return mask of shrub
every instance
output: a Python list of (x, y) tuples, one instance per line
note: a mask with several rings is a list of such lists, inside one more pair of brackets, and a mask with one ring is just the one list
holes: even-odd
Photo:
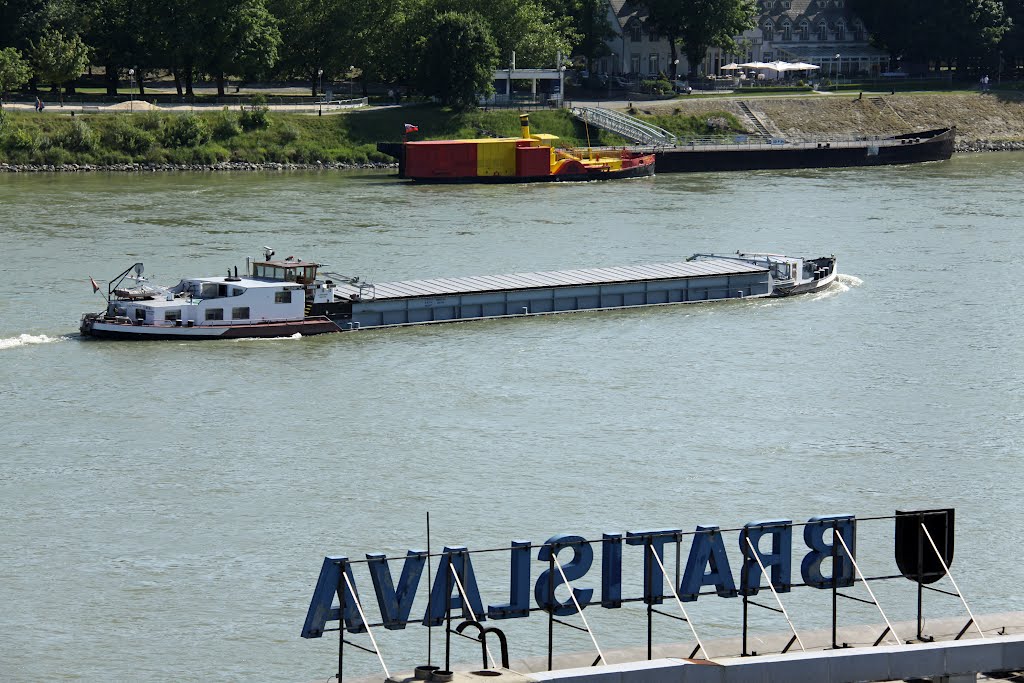
[(153, 132), (159, 132), (163, 126), (164, 118), (160, 112), (156, 111), (150, 111), (139, 114), (132, 114), (141, 129)]
[(0, 133), (4, 130), (7, 120), (7, 115), (6, 110), (0, 109)]
[(269, 127), (269, 108), (266, 103), (266, 98), (261, 95), (259, 95), (254, 98), (250, 107), (242, 106), (240, 117), (240, 125), (245, 130), (252, 130), (261, 129)]
[(21, 128), (16, 128), (4, 137), (3, 142), (4, 148), (10, 151), (19, 152), (33, 152), (39, 150), (39, 143), (36, 137), (31, 133)]
[(288, 144), (296, 141), (300, 136), (299, 132), (295, 127), (288, 123), (284, 123), (278, 130), (278, 132), (280, 139), (283, 144)]
[(657, 95), (666, 95), (674, 93), (674, 88), (672, 83), (666, 79), (659, 79), (655, 80), (645, 80), (641, 82), (641, 89), (645, 92), (651, 93)]
[(79, 118), (72, 120), (70, 129), (58, 138), (57, 143), (67, 150), (75, 152), (91, 152), (97, 147), (99, 138), (96, 132), (84, 121)]
[(72, 163), (71, 153), (67, 149), (60, 147), (53, 147), (39, 152), (40, 158), (43, 164), (58, 166)]
[(143, 155), (151, 149), (156, 143), (155, 137), (150, 131), (137, 127), (125, 119), (118, 118), (105, 132), (103, 139), (104, 144), (108, 147), (119, 150), (134, 156)]
[(172, 148), (197, 147), (210, 141), (210, 131), (205, 121), (192, 114), (184, 114), (169, 120), (164, 127), (162, 133), (162, 139), (164, 146)]
[(214, 120), (212, 131), (213, 138), (217, 140), (227, 140), (241, 133), (241, 128), (238, 121), (238, 117), (233, 114), (226, 107), (220, 112), (219, 112)]

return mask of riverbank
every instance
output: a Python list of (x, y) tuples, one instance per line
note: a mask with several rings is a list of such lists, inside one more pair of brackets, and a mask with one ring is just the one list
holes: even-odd
[[(457, 112), (433, 106), (393, 107), (320, 116), (256, 108), (185, 113), (119, 111), (74, 116), (51, 110), (41, 113), (0, 110), (0, 173), (69, 172), (241, 171), (393, 168), (394, 160), (376, 150), (376, 141), (400, 141), (407, 122), (420, 128), (411, 139), (445, 139), (519, 135), (518, 111), (510, 110)], [(639, 103), (630, 111), (686, 137), (741, 132), (746, 120), (741, 104), (746, 104), (774, 135), (791, 140), (868, 135), (886, 136), (956, 125), (956, 152), (1024, 150), (1024, 98), (1014, 92), (980, 93), (820, 94), (799, 96), (691, 98)], [(530, 112), (534, 130), (557, 135), (564, 146), (576, 147), (626, 144), (620, 137), (582, 124), (562, 109)]]
[(743, 118), (740, 102), (745, 103), (774, 135), (793, 140), (821, 137), (867, 135), (888, 136), (915, 131), (957, 126), (957, 152), (1024, 150), (1024, 99), (1017, 92), (992, 92), (985, 93), (912, 93), (818, 94), (809, 96), (744, 98), (738, 95), (730, 98), (684, 99), (638, 105), (638, 113), (654, 116), (667, 114), (709, 115), (724, 110)]

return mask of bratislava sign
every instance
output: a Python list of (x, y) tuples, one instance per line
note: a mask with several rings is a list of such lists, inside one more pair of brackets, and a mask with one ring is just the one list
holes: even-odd
[[(725, 535), (718, 526), (698, 526), (693, 533), (684, 534), (681, 529), (663, 529), (604, 534), (598, 541), (571, 534), (558, 534), (539, 546), (520, 540), (512, 541), (508, 550), (511, 578), (506, 602), (484, 605), (469, 549), (461, 546), (445, 547), (439, 558), (423, 618), (409, 619), (428, 557), (426, 550), (408, 550), (396, 588), (390, 565), (398, 563), (378, 553), (366, 554), (366, 563), (383, 627), (402, 630), (409, 623), (440, 626), (450, 610), (459, 610), (464, 618), (496, 620), (525, 617), (538, 610), (564, 616), (594, 604), (607, 609), (620, 608), (624, 602), (641, 599), (648, 604), (660, 604), (665, 596), (665, 579), (674, 582), (662, 569), (666, 545), (693, 536), (678, 586), (672, 585), (681, 601), (690, 602), (710, 593), (725, 598), (756, 595), (762, 587), (762, 576), (769, 575), (772, 587), (781, 594), (792, 589), (793, 523), (789, 519), (747, 523), (737, 534), (740, 556), (738, 576), (732, 570)], [(854, 585), (854, 570), (850, 555), (856, 556), (856, 518), (852, 515), (815, 516), (802, 526), (799, 572), (803, 585), (820, 589)], [(366, 629), (355, 600), (371, 620), (366, 594), (359, 592), (351, 566), (356, 563), (344, 557), (325, 557), (301, 635), (306, 638), (322, 637), (328, 622), (343, 619), (346, 630), (357, 633)], [(642, 546), (645, 560), (634, 569), (643, 575), (643, 598), (622, 598), (623, 545)], [(556, 599), (556, 590), (569, 581), (574, 598)], [(541, 571), (532, 582), (531, 559), (533, 547), (537, 549), (536, 560)], [(600, 567), (595, 567), (595, 547), (600, 548)], [(828, 560), (830, 575), (823, 574), (822, 564)], [(599, 573), (600, 596), (592, 586), (597, 579)]]

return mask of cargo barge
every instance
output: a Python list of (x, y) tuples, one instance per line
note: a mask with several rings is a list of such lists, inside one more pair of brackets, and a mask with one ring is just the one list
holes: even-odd
[(517, 138), (492, 138), (405, 142), (397, 149), (377, 146), (387, 153), (399, 155), (399, 177), (423, 183), (511, 183), (603, 180), (649, 176), (655, 172), (655, 157), (653, 153), (633, 151), (627, 149), (579, 150), (556, 149), (557, 135), (531, 133), (528, 115), (520, 115), (521, 136)]
[(771, 170), (892, 165), (948, 160), (954, 154), (955, 126), (882, 138), (795, 142), (776, 140), (731, 143), (697, 142), (654, 150), (659, 173), (759, 170)]
[(364, 329), (573, 312), (778, 296), (827, 287), (837, 276), (835, 256), (807, 259), (772, 254), (696, 255), (687, 261), (646, 265), (419, 280), (373, 284), (351, 277), (319, 272), (322, 264), (296, 259), (273, 260), (269, 249), (262, 260), (248, 261), (243, 274), (183, 279), (174, 286), (155, 286), (143, 277), (143, 264), (136, 263), (109, 282), (103, 312), (83, 314), (79, 330), (86, 337), (141, 340), (270, 337), (319, 334)]
[[(773, 170), (894, 165), (949, 160), (954, 152), (956, 129), (951, 127), (880, 138), (857, 138), (804, 142), (791, 142), (779, 139), (723, 142), (708, 140), (670, 146), (635, 148), (635, 152), (653, 154), (658, 174), (675, 173), (759, 170)], [(377, 143), (378, 150), (399, 159), (399, 177), (406, 177), (406, 151), (401, 143)]]

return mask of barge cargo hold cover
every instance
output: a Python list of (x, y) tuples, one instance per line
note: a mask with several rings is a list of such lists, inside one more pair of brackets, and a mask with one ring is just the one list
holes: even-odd
[(336, 309), (319, 311), (315, 304), (311, 314), (327, 315), (343, 329), (352, 329), (604, 309), (771, 296), (773, 288), (768, 267), (722, 259), (617, 267), (419, 280), (376, 284), (369, 288), (338, 283), (336, 293), (352, 298), (350, 317), (341, 318)]

